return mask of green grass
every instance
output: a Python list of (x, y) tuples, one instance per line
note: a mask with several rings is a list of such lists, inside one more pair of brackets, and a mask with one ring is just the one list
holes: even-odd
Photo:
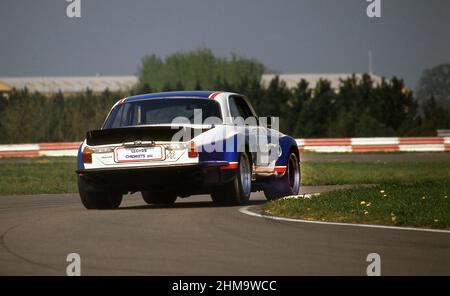
[(30, 194), (49, 193), (68, 193), (77, 191), (75, 168), (76, 170), (75, 158), (71, 157), (65, 158), (28, 158), (6, 159), (0, 159), (0, 195)]
[(450, 162), (372, 162), (365, 163), (355, 162), (304, 162), (301, 167), (302, 171), (302, 185), (324, 185), (347, 184), (368, 184), (395, 183), (415, 181), (429, 181), (450, 179)]
[(316, 196), (310, 199), (301, 198), (295, 199), (283, 199), (268, 203), (262, 209), (269, 214), (302, 219), (341, 222), (376, 224), (450, 229), (450, 179), (443, 179), (433, 180), (382, 184), (378, 185), (357, 187), (350, 189), (333, 191)]
[[(334, 162), (324, 163), (304, 162), (302, 166), (302, 185), (311, 185), (353, 184), (360, 185), (351, 189), (332, 191), (310, 199), (283, 199), (266, 204), (263, 209), (269, 214), (302, 219), (341, 222), (376, 224), (450, 229), (450, 202), (448, 198), (450, 194), (450, 162), (374, 162), (370, 163), (348, 162)], [(373, 184), (366, 186), (361, 186), (364, 184)]]

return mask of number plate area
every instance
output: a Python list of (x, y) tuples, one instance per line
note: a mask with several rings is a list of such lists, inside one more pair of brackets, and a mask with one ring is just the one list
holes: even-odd
[(114, 154), (114, 158), (115, 162), (119, 163), (128, 162), (142, 162), (149, 161), (164, 160), (164, 152), (162, 146), (153, 146), (151, 147), (135, 147), (131, 148), (121, 147), (115, 149)]

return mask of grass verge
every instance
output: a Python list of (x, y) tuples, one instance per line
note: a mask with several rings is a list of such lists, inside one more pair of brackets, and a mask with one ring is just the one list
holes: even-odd
[(280, 216), (310, 220), (356, 223), (435, 228), (450, 229), (450, 179), (431, 180), (400, 183), (389, 183), (365, 187), (360, 186), (350, 189), (329, 192), (310, 198), (282, 199), (266, 204), (263, 209), (266, 213)]
[(450, 193), (450, 165), (445, 162), (440, 163), (436, 162), (377, 162), (367, 163), (345, 162), (321, 163), (306, 162), (302, 164), (302, 185), (364, 184), (375, 184), (371, 186), (357, 186), (351, 189), (337, 190), (309, 199), (298, 198), (294, 199), (283, 199), (268, 203), (262, 208), (266, 212), (273, 215), (309, 220), (402, 226), (450, 229), (450, 202), (448, 197)]
[(361, 162), (304, 162), (301, 167), (302, 171), (302, 185), (324, 185), (347, 184), (369, 184), (396, 183), (416, 181), (429, 181), (450, 179), (450, 162)]
[(6, 159), (0, 159), (0, 195), (36, 194), (45, 193), (68, 193), (77, 191), (76, 178), (75, 169), (76, 171), (75, 158), (71, 157), (63, 158), (28, 158)]

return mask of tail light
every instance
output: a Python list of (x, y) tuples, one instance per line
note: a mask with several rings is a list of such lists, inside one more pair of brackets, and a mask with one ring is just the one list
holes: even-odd
[(195, 142), (191, 141), (193, 142), (190, 142), (188, 150), (188, 157), (190, 158), (194, 158), (198, 156), (198, 154)]
[(83, 163), (92, 163), (92, 151), (93, 153), (92, 149), (86, 146), (83, 150), (82, 153)]
[(226, 170), (237, 169), (239, 164), (237, 163), (239, 162), (231, 162), (227, 165), (223, 166), (220, 167), (221, 170)]
[(285, 166), (277, 166), (274, 168), (274, 172), (278, 174), (279, 175), (284, 175), (286, 173), (287, 167)]

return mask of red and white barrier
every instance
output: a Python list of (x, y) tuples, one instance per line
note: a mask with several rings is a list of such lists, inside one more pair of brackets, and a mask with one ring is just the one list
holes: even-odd
[(79, 147), (82, 142), (64, 142), (60, 143), (51, 143), (29, 144), (22, 144), (0, 145), (0, 158), (11, 157), (28, 157), (51, 156), (76, 156)]
[[(342, 138), (320, 139), (296, 139), (297, 143), (300, 149), (304, 151), (319, 152), (391, 152), (395, 151), (414, 152), (439, 152), (450, 151), (450, 137), (418, 137), (402, 138), (391, 137), (387, 138)], [(64, 142), (62, 143), (19, 144), (5, 145), (0, 145), (0, 158), (11, 157), (68, 156), (76, 156), (80, 142)]]
[(450, 151), (450, 137), (415, 137), (403, 138), (391, 137), (385, 138), (352, 138), (330, 139), (298, 139), (297, 143), (301, 150), (316, 152), (393, 152), (397, 151), (410, 152), (439, 152)]

